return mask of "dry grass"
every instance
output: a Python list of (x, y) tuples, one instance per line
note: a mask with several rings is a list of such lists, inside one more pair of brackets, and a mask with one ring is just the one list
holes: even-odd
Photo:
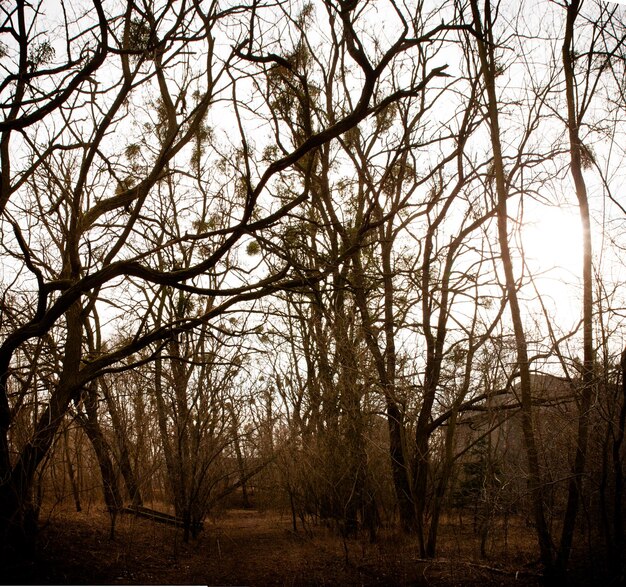
[(443, 522), (440, 543), (440, 559), (426, 561), (418, 560), (416, 542), (396, 532), (383, 531), (378, 542), (374, 544), (358, 539), (345, 542), (328, 528), (315, 527), (310, 535), (292, 532), (290, 520), (275, 513), (246, 510), (229, 510), (216, 519), (205, 522), (205, 528), (198, 540), (185, 544), (180, 530), (129, 515), (119, 516), (114, 541), (109, 540), (109, 518), (102, 508), (92, 508), (90, 512), (78, 513), (60, 509), (55, 511), (41, 533), (39, 561), (36, 567), (27, 570), (15, 581), (44, 584), (193, 584), (226, 585), (442, 585), (446, 586), (539, 585), (537, 569), (534, 563), (534, 545), (530, 531), (517, 521), (509, 525), (509, 543), (504, 551), (499, 532), (495, 532), (491, 550), (499, 555), (491, 560), (479, 560), (479, 540), (468, 521), (459, 529), (458, 520)]

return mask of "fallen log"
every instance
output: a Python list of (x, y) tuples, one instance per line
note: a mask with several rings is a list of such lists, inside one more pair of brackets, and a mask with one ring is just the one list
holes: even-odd
[[(128, 506), (122, 509), (122, 513), (126, 513), (151, 520), (160, 523), (177, 527), (184, 527), (184, 521), (180, 518), (174, 515), (144, 507), (145, 506)], [(191, 525), (198, 530), (202, 530), (203, 526), (203, 522), (201, 521)]]

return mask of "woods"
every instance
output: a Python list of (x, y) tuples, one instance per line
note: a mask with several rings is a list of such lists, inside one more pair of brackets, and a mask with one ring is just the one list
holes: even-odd
[(0, 256), (0, 547), (6, 564), (35, 556), (41, 517), (58, 506), (76, 509), (102, 499), (113, 541), (121, 512), (133, 510), (180, 525), (184, 542), (197, 539), (208, 516), (234, 505), (286, 514), (296, 535), (327, 526), (343, 540), (383, 541), (390, 528), (415, 541), (418, 559), (437, 559), (442, 528), (472, 519), (481, 559), (497, 559), (512, 519), (528, 525), (546, 584), (558, 584), (582, 567), (615, 584), (624, 579), (624, 430), (626, 422), (624, 271), (626, 84), (626, 7), (600, 0), (547, 2), (277, 0), (242, 3), (196, 0), (18, 1), (0, 4)]

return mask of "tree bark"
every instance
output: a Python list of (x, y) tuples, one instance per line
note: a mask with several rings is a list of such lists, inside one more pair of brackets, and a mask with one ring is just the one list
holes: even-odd
[(33, 481), (36, 470), (52, 445), (59, 427), (66, 413), (71, 400), (76, 398), (78, 390), (78, 376), (81, 357), (82, 331), (81, 304), (77, 302), (69, 308), (66, 317), (67, 332), (61, 376), (58, 385), (38, 420), (31, 441), (23, 449), (14, 466), (6, 471), (0, 483), (0, 522), (1, 556), (10, 562), (12, 557), (27, 558), (34, 554), (37, 530), (37, 516), (31, 500)]
[(568, 498), (557, 559), (557, 566), (559, 574), (565, 574), (571, 550), (578, 509), (582, 493), (582, 480), (586, 462), (590, 421), (590, 412), (593, 388), (593, 314), (592, 247), (591, 240), (589, 207), (586, 186), (582, 171), (581, 150), (582, 146), (579, 134), (580, 121), (576, 106), (573, 43), (574, 28), (580, 5), (579, 0), (572, 0), (567, 7), (565, 31), (562, 54), (566, 91), (568, 132), (569, 136), (570, 170), (574, 182), (579, 208), (583, 238), (583, 257), (582, 262), (583, 284), (583, 367), (574, 462), (568, 486)]
[(71, 454), (69, 448), (69, 438), (67, 426), (63, 429), (63, 439), (68, 473), (77, 512), (81, 512), (82, 509), (80, 499), (80, 494), (74, 469), (71, 460)]
[(508, 194), (500, 134), (498, 103), (495, 82), (495, 64), (490, 1), (485, 2), (485, 28), (482, 21), (477, 0), (471, 0), (471, 5), (482, 74), (487, 95), (487, 109), (492, 147), (497, 203), (497, 216), (498, 238), (505, 277), (506, 292), (510, 308), (516, 346), (517, 362), (520, 378), (521, 412), (521, 425), (527, 457), (529, 490), (538, 543), (542, 561), (547, 575), (551, 575), (554, 570), (554, 560), (552, 542), (545, 516), (543, 490), (540, 473), (537, 444), (534, 432), (530, 372), (526, 337), (524, 329), (509, 243), (507, 202)]
[(104, 499), (111, 519), (110, 538), (114, 538), (116, 518), (123, 505), (112, 460), (110, 454), (110, 449), (99, 425), (97, 411), (97, 395), (94, 388), (86, 390), (84, 398), (85, 413), (78, 412), (78, 419), (91, 443), (97, 458), (102, 478)]
[(609, 566), (614, 577), (624, 577), (624, 560), (626, 548), (626, 541), (624, 525), (624, 480), (623, 449), (626, 425), (626, 349), (621, 355), (621, 406), (615, 432), (613, 437), (612, 458), (614, 473), (613, 531), (613, 541), (609, 548)]
[(110, 415), (117, 446), (119, 453), (119, 465), (125, 485), (133, 506), (143, 506), (143, 500), (136, 475), (132, 468), (127, 439), (124, 433), (124, 429), (119, 412), (106, 381), (100, 379), (100, 386), (106, 401), (108, 410)]

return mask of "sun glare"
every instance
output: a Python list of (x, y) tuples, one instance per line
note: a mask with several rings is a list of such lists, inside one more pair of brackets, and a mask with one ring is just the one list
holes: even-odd
[(579, 216), (576, 209), (542, 206), (526, 212), (522, 232), (522, 240), (526, 262), (531, 270), (543, 273), (549, 272), (554, 277), (558, 275), (565, 279), (577, 279), (580, 274), (582, 265), (582, 236)]

